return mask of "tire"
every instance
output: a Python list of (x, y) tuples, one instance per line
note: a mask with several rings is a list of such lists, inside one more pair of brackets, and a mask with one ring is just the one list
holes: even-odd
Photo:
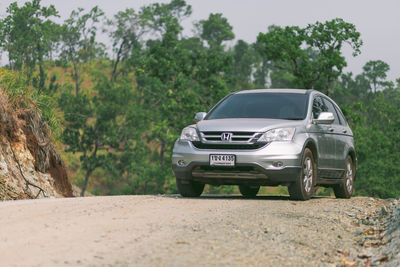
[(261, 186), (253, 186), (239, 185), (239, 190), (241, 194), (245, 197), (252, 198), (250, 197), (255, 197), (259, 191), (260, 187)]
[(342, 183), (334, 186), (333, 187), (336, 198), (343, 198), (347, 199), (351, 198), (351, 197), (354, 192), (354, 178), (355, 174), (354, 165), (351, 157), (347, 156), (345, 163), (346, 168), (344, 176), (343, 181)]
[(288, 186), (288, 190), (290, 195), (290, 199), (295, 200), (302, 200), (302, 201), (310, 199), (315, 192), (314, 187), (316, 180), (316, 164), (312, 153), (310, 149), (306, 148), (304, 151), (301, 163), (301, 170), (300, 175), (297, 180), (297, 181)]
[(178, 191), (182, 197), (199, 197), (202, 193), (204, 189), (205, 184), (189, 180), (185, 180), (184, 183), (180, 179), (176, 179), (176, 183)]

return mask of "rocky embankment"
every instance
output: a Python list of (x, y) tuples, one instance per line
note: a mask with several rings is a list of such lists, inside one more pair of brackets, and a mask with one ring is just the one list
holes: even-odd
[[(390, 215), (384, 222), (385, 231), (383, 233), (382, 241), (383, 245), (378, 250), (376, 254), (379, 255), (384, 255), (384, 257), (387, 257), (387, 261), (384, 264), (384, 266), (400, 266), (400, 198), (392, 202), (389, 207)], [(387, 210), (382, 209), (382, 215), (387, 214)]]
[(338, 266), (400, 266), (400, 199), (386, 200), (379, 210), (372, 203), (376, 202), (376, 199), (370, 198), (368, 205), (371, 209), (360, 210), (356, 213), (346, 213), (348, 217), (352, 219), (352, 223), (355, 227), (354, 238), (355, 242), (354, 247), (347, 250), (339, 250), (338, 252), (343, 255), (337, 265)]
[(72, 188), (68, 178), (66, 170), (60, 157), (50, 139), (50, 131), (46, 123), (42, 121), (38, 111), (32, 108), (16, 107), (11, 105), (6, 95), (0, 89), (0, 200), (27, 199), (49, 197), (67, 197), (72, 196)]

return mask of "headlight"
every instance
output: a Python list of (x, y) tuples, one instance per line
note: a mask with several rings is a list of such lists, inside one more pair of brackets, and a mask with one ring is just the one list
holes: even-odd
[(258, 142), (263, 142), (282, 141), (291, 141), (293, 138), (295, 132), (295, 128), (276, 128), (278, 129), (273, 129), (266, 132), (258, 139)]
[(199, 137), (195, 128), (193, 127), (187, 127), (183, 129), (180, 138), (181, 140), (194, 141), (199, 141)]

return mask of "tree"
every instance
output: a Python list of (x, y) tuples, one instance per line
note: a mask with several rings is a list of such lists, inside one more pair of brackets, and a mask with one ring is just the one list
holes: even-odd
[(255, 61), (255, 53), (252, 46), (251, 46), (242, 40), (238, 40), (233, 49), (233, 70), (234, 88), (235, 90), (244, 89), (249, 89), (250, 87), (252, 77), (254, 61)]
[(183, 19), (191, 15), (192, 11), (191, 5), (187, 5), (186, 0), (171, 0), (171, 2), (166, 4), (155, 3), (151, 5), (143, 7), (141, 10), (144, 16), (148, 18), (151, 24), (152, 29), (154, 30), (153, 34), (159, 34), (159, 39), (169, 30), (176, 30), (180, 31), (183, 29), (180, 25)]
[[(217, 99), (220, 99), (234, 89), (236, 77), (233, 76), (234, 70), (233, 66), (234, 62), (233, 52), (229, 51), (226, 51), (223, 42), (233, 39), (234, 35), (232, 31), (232, 27), (229, 23), (227, 19), (220, 14), (210, 14), (209, 19), (200, 21), (196, 26), (200, 34), (199, 35), (202, 46), (197, 54), (195, 66), (197, 66), (196, 71), (193, 75), (193, 78), (201, 88), (200, 99), (204, 107), (210, 108), (215, 104)], [(208, 44), (207, 48), (204, 43)]]
[(333, 89), (332, 96), (338, 104), (343, 105), (348, 105), (357, 102), (368, 102), (370, 83), (366, 78), (364, 74), (359, 74), (353, 77), (353, 73), (343, 73), (335, 84)]
[(220, 47), (223, 41), (233, 40), (235, 36), (232, 31), (232, 27), (229, 23), (227, 19), (223, 17), (221, 13), (217, 13), (215, 14), (211, 13), (207, 20), (201, 20), (198, 26), (202, 27), (201, 28), (201, 38), (207, 41), (208, 45), (212, 48)]
[(127, 78), (110, 81), (104, 72), (96, 72), (94, 75), (95, 86), (91, 94), (84, 91), (77, 95), (72, 94), (71, 92), (65, 91), (60, 99), (60, 106), (63, 108), (66, 125), (62, 138), (64, 143), (68, 146), (67, 151), (81, 154), (80, 159), (82, 167), (85, 171), (85, 175), (82, 187), (81, 196), (84, 195), (89, 179), (94, 170), (100, 167), (109, 167), (113, 165), (114, 156), (130, 142), (130, 132), (124, 129), (130, 124), (127, 119), (128, 109), (135, 104), (135, 97), (131, 81)]
[(263, 44), (264, 43), (258, 40), (252, 45), (255, 52), (254, 54), (255, 58), (255, 62), (254, 66), (255, 70), (254, 75), (254, 86), (257, 88), (266, 88), (269, 71), (269, 61), (264, 52)]
[(367, 78), (370, 83), (371, 87), (371, 91), (375, 93), (380, 89), (384, 89), (384, 87), (388, 85), (388, 82), (385, 80), (387, 76), (387, 72), (391, 69), (390, 68), (388, 64), (381, 60), (369, 60), (363, 67), (365, 77)]
[(385, 198), (398, 196), (400, 192), (400, 168), (397, 163), (400, 159), (400, 136), (399, 132), (400, 126), (400, 120), (398, 116), (400, 104), (400, 96), (399, 91), (392, 89), (385, 89), (387, 90), (375, 92), (372, 97), (363, 103), (353, 103), (350, 105), (344, 106), (343, 110), (353, 130), (358, 160), (357, 171), (357, 178), (355, 186), (358, 194)]
[(59, 25), (52, 21), (52, 18), (58, 17), (58, 13), (54, 6), (45, 7), (40, 5), (40, 0), (32, 0), (31, 2), (27, 2), (20, 8), (16, 2), (11, 3), (7, 9), (8, 16), (0, 21), (0, 44), (3, 49), (8, 52), (10, 68), (16, 70), (26, 69), (29, 79), (38, 64), (39, 67), (39, 88), (44, 87), (44, 83), (46, 79), (45, 71), (43, 66), (44, 60), (50, 56), (59, 39)]
[(340, 19), (336, 19), (323, 23), (317, 22), (304, 28), (293, 26), (289, 26), (282, 28), (278, 26), (270, 26), (267, 33), (258, 35), (257, 41), (262, 43), (262, 52), (276, 67), (287, 70), (294, 75), (296, 84), (302, 88), (318, 88), (329, 95), (331, 92), (332, 82), (336, 80), (340, 75), (346, 64), (345, 58), (341, 53), (343, 45), (348, 44), (353, 51), (354, 57), (360, 53), (359, 49), (362, 44), (359, 33), (353, 24), (347, 23)]
[[(125, 62), (131, 55), (133, 49), (137, 50), (141, 48), (141, 43), (140, 43), (142, 36), (150, 31), (151, 22), (148, 15), (148, 10), (145, 6), (137, 13), (134, 9), (128, 8), (124, 11), (120, 11), (114, 16), (114, 20), (107, 22), (111, 26), (115, 28), (110, 31), (109, 35), (113, 42), (113, 50), (115, 54), (115, 58), (113, 61), (113, 68), (111, 76), (111, 79), (115, 79), (118, 75), (122, 69), (121, 70), (117, 69), (120, 64)], [(129, 67), (129, 65), (125, 67)]]
[(396, 90), (400, 90), (400, 78), (397, 78), (396, 81), (396, 87), (395, 88)]
[(82, 81), (82, 75), (84, 64), (90, 60), (97, 57), (103, 53), (103, 48), (101, 44), (96, 41), (97, 25), (104, 14), (103, 11), (97, 7), (92, 8), (90, 12), (83, 14), (84, 8), (79, 8), (71, 12), (70, 18), (66, 20), (62, 27), (62, 48), (61, 57), (66, 61), (71, 63), (72, 65), (71, 75), (75, 84), (75, 95), (78, 95), (80, 90), (80, 85)]
[(270, 87), (273, 88), (298, 88), (299, 86), (297, 85), (295, 76), (290, 72), (284, 69), (278, 68), (274, 66), (271, 66), (269, 71)]
[[(161, 35), (161, 39), (147, 40), (147, 49), (141, 52), (140, 57), (136, 57), (131, 61), (135, 66), (135, 75), (137, 83), (137, 89), (141, 97), (142, 104), (145, 110), (152, 111), (147, 113), (149, 126), (152, 131), (144, 132), (144, 140), (151, 140), (152, 153), (150, 166), (156, 164), (159, 172), (155, 190), (162, 192), (162, 188), (167, 177), (171, 175), (170, 169), (166, 169), (166, 165), (170, 158), (171, 146), (184, 121), (180, 120), (172, 119), (179, 114), (193, 109), (188, 106), (193, 106), (193, 102), (196, 98), (190, 88), (190, 80), (191, 74), (194, 68), (190, 52), (184, 48), (183, 42), (179, 41), (179, 35), (182, 29), (178, 20), (190, 12), (190, 6), (182, 6), (183, 1), (173, 1), (169, 4), (155, 4), (151, 7), (152, 17), (151, 25)], [(155, 177), (150, 177), (150, 179), (155, 179)]]

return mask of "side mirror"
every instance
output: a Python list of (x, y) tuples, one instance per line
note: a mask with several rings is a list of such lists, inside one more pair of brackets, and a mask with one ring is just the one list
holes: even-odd
[(313, 123), (316, 124), (332, 124), (335, 118), (334, 117), (333, 113), (329, 112), (321, 112), (318, 117), (318, 118), (313, 120)]
[(204, 119), (206, 117), (207, 113), (205, 112), (198, 112), (197, 114), (196, 112), (195, 119), (196, 121), (200, 121)]

